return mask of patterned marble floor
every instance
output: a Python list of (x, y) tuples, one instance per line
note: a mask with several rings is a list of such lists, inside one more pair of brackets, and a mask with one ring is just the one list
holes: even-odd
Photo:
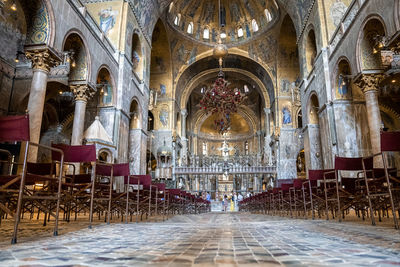
[(256, 266), (273, 266), (277, 265), (292, 266), (387, 266), (400, 265), (400, 232), (393, 229), (353, 224), (321, 221), (297, 220), (244, 213), (208, 213), (210, 214), (177, 216), (165, 222), (152, 223), (99, 225), (90, 230), (86, 229), (65, 234), (58, 237), (41, 238), (40, 240), (0, 248), (0, 266)]

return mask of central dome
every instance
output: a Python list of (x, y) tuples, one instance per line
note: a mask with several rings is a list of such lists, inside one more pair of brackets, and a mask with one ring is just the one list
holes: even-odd
[[(211, 45), (216, 44), (221, 36), (222, 42), (230, 46), (238, 45), (247, 41), (271, 28), (277, 20), (279, 12), (278, 7), (274, 0), (205, 0), (201, 1), (197, 0), (176, 0), (171, 3), (169, 7), (167, 16), (169, 24), (175, 29), (190, 38)], [(221, 13), (219, 16), (219, 1), (221, 4)]]

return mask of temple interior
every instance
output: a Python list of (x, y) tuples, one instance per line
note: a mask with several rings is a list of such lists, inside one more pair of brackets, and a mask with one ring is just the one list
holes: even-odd
[(238, 266), (263, 265), (321, 266), (342, 265), (385, 266), (400, 265), (400, 0), (0, 0), (0, 266)]

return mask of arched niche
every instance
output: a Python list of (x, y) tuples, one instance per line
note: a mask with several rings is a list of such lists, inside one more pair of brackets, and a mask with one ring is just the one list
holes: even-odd
[(157, 96), (161, 103), (165, 97), (171, 96), (172, 88), (172, 73), (171, 54), (170, 50), (168, 37), (166, 29), (161, 19), (159, 19), (156, 24), (152, 36), (151, 62), (150, 67), (150, 88), (157, 92)]
[(142, 48), (141, 41), (139, 35), (135, 32), (132, 36), (132, 53), (131, 51), (132, 59), (131, 57), (132, 65), (132, 69), (135, 74), (141, 79), (143, 79), (144, 64)]
[(113, 156), (112, 152), (108, 149), (103, 148), (98, 151), (98, 160), (102, 162), (111, 163), (113, 163)]
[(289, 15), (286, 15), (282, 23), (279, 35), (278, 42), (279, 49), (278, 50), (278, 70), (279, 68), (278, 76), (279, 74), (278, 81), (281, 95), (291, 95), (291, 91), (292, 85), (296, 82), (299, 77), (300, 73), (300, 69), (298, 49), (296, 37), (296, 31), (293, 23)]
[(89, 72), (88, 56), (86, 48), (82, 38), (78, 33), (72, 32), (65, 39), (63, 51), (68, 54), (68, 61), (70, 65), (69, 82), (79, 81), (87, 81)]
[(148, 113), (148, 124), (147, 124), (148, 126), (147, 130), (150, 131), (154, 130), (154, 125), (155, 121), (154, 120), (154, 116), (152, 112), (150, 110)]
[(345, 59), (341, 59), (338, 64), (337, 67), (337, 73), (335, 79), (335, 85), (334, 85), (336, 97), (338, 99), (347, 99), (351, 98), (352, 94), (352, 89), (351, 70), (349, 62)]
[(317, 48), (316, 35), (314, 29), (310, 29), (307, 35), (305, 47), (306, 59), (306, 64), (307, 70), (309, 73), (313, 69), (317, 55)]
[(136, 99), (134, 99), (131, 104), (130, 109), (130, 129), (141, 129), (142, 124), (141, 121), (141, 113), (140, 109), (139, 104)]
[(323, 169), (323, 158), (322, 151), (321, 132), (320, 128), (321, 126), (318, 113), (320, 108), (318, 97), (315, 92), (312, 92), (307, 104), (307, 113), (308, 121), (307, 130), (305, 133), (304, 143), (305, 157), (307, 164), (307, 169)]
[(385, 27), (381, 20), (377, 18), (370, 18), (365, 24), (362, 30), (361, 35), (360, 41), (359, 50), (361, 70), (373, 70), (382, 69), (381, 58), (379, 51), (382, 47), (382, 39), (385, 35)]
[(98, 102), (100, 106), (109, 106), (113, 104), (113, 81), (111, 75), (109, 71), (106, 67), (102, 67), (98, 73), (97, 79), (96, 81), (98, 96)]
[(308, 118), (309, 124), (319, 124), (319, 117), (318, 113), (319, 109), (319, 103), (318, 98), (316, 94), (312, 94), (309, 101), (308, 108)]

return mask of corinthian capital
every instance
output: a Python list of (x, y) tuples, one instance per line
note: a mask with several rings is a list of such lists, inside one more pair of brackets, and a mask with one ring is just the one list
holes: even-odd
[(32, 68), (35, 70), (40, 70), (46, 72), (50, 72), (50, 69), (58, 65), (61, 61), (57, 54), (52, 50), (47, 47), (36, 47), (38, 48), (27, 49), (25, 53), (26, 57), (32, 62)]
[(75, 99), (75, 101), (83, 101), (87, 102), (91, 97), (93, 97), (96, 91), (91, 87), (86, 84), (73, 84), (75, 85), (70, 85), (70, 88), (74, 95)]
[(383, 80), (384, 76), (384, 74), (362, 74), (358, 77), (356, 78), (355, 83), (358, 87), (360, 87), (363, 92), (365, 93), (371, 91), (377, 91), (379, 87), (379, 83)]

